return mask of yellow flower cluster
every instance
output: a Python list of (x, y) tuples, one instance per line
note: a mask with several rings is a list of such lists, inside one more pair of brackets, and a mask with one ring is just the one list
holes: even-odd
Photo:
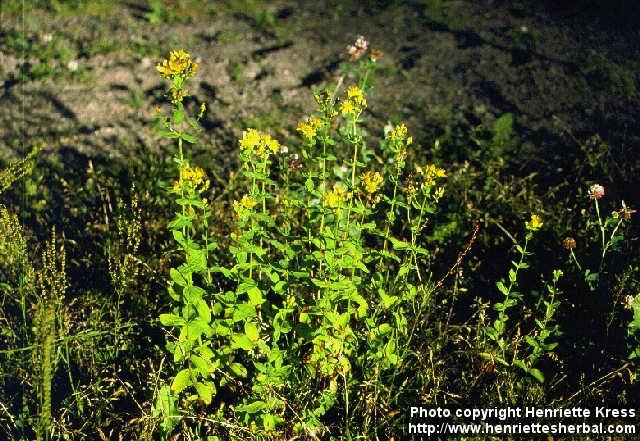
[(527, 230), (531, 231), (535, 231), (541, 228), (544, 224), (540, 216), (536, 214), (532, 214), (531, 217), (530, 221), (526, 222), (525, 225)]
[(302, 122), (298, 123), (297, 127), (297, 131), (301, 133), (303, 136), (309, 140), (313, 139), (317, 133), (317, 129), (321, 126), (321, 121), (317, 118), (308, 118), (307, 120)]
[(442, 168), (438, 167), (433, 164), (429, 164), (423, 167), (417, 166), (416, 169), (417, 173), (422, 176), (422, 186), (427, 187), (431, 187), (435, 185), (437, 178), (442, 178), (446, 177), (446, 171)]
[(356, 86), (352, 86), (347, 89), (347, 99), (342, 101), (340, 107), (341, 114), (345, 116), (350, 116), (354, 117), (361, 113), (367, 106), (366, 98), (365, 98), (363, 90)]
[(243, 209), (249, 210), (253, 209), (256, 205), (256, 202), (247, 195), (243, 195), (243, 196), (240, 201), (233, 201), (233, 205), (235, 212), (239, 212)]
[(383, 176), (378, 172), (374, 172), (368, 171), (361, 175), (361, 179), (362, 185), (367, 193), (372, 194), (378, 191), (384, 181)]
[(180, 175), (179, 180), (174, 185), (174, 191), (185, 185), (185, 184), (194, 189), (200, 191), (206, 190), (209, 186), (210, 182), (207, 178), (206, 172), (202, 168), (198, 167), (191, 167), (187, 166), (180, 169)]
[(250, 128), (247, 131), (243, 132), (243, 137), (239, 140), (241, 150), (248, 155), (253, 155), (259, 158), (264, 159), (272, 153), (274, 154), (278, 153), (280, 149), (280, 145), (278, 141), (270, 136), (255, 129)]
[(352, 86), (347, 89), (347, 95), (348, 99), (352, 101), (356, 104), (362, 106), (366, 106), (366, 99), (365, 99), (363, 90), (361, 89), (357, 86)]
[(390, 141), (403, 140), (404, 140), (407, 135), (408, 131), (406, 125), (402, 123), (401, 123), (397, 125), (386, 134), (385, 138)]
[(323, 205), (326, 207), (335, 209), (339, 210), (343, 205), (351, 196), (345, 187), (340, 183), (336, 183), (333, 188), (333, 189), (325, 193), (323, 199)]
[(181, 77), (185, 79), (190, 77), (196, 73), (198, 68), (198, 64), (192, 61), (190, 55), (183, 50), (176, 51), (171, 51), (168, 59), (165, 59), (156, 66), (157, 71), (166, 78), (171, 79), (175, 77)]

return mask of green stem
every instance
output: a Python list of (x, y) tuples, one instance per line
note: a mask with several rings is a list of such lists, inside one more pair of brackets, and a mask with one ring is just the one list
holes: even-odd
[(603, 248), (601, 259), (601, 261), (600, 268), (602, 268), (607, 251), (611, 245), (613, 239), (619, 228), (622, 223), (622, 219), (620, 219), (615, 227), (612, 232), (609, 239)]
[(604, 251), (605, 245), (605, 230), (600, 214), (598, 200), (594, 199), (597, 216), (598, 222), (599, 227), (600, 227), (602, 242), (602, 247)]
[(579, 270), (582, 272), (582, 268), (577, 259), (577, 258), (574, 253), (573, 249), (570, 249), (570, 254)]
[[(352, 163), (351, 182), (351, 191), (355, 193), (355, 180), (357, 165), (357, 159), (359, 143), (356, 136), (357, 130), (357, 124), (356, 122), (359, 115), (353, 117), (352, 122), (352, 141), (354, 150)], [(349, 233), (350, 220), (350, 216), (353, 206), (353, 193), (349, 201), (349, 205), (347, 213), (347, 221), (345, 233), (344, 237), (346, 239)]]
[[(398, 180), (399, 176), (397, 174), (396, 177), (394, 184), (393, 197), (391, 204), (391, 208), (390, 212), (395, 216), (395, 206), (397, 194)], [(385, 251), (386, 252), (388, 244), (388, 238), (390, 231), (390, 227), (391, 225), (388, 221), (386, 226), (385, 233), (385, 237), (383, 245), (383, 251)]]

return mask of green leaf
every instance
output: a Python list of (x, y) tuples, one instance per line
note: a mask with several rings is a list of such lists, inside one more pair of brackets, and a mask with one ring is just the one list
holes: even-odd
[(231, 345), (233, 349), (242, 349), (248, 351), (252, 350), (255, 344), (250, 340), (248, 336), (244, 334), (234, 334), (232, 339), (232, 343)]
[(198, 141), (197, 137), (194, 136), (190, 134), (184, 133), (182, 133), (180, 137), (185, 141), (192, 144), (197, 142)]
[(177, 411), (176, 404), (176, 398), (172, 396), (169, 386), (166, 385), (160, 388), (153, 411), (153, 417), (162, 417), (161, 427), (166, 433), (170, 433), (180, 421), (180, 417)]
[(265, 301), (263, 298), (262, 293), (260, 289), (254, 286), (254, 287), (248, 290), (247, 292), (249, 299), (249, 303), (252, 305), (256, 306), (261, 304)]
[(174, 111), (173, 116), (173, 122), (176, 124), (180, 124), (184, 119), (185, 114), (184, 109), (183, 107), (180, 107)]
[(535, 348), (539, 347), (539, 343), (537, 340), (530, 336), (525, 336), (525, 341), (533, 348)]
[(178, 316), (174, 314), (160, 314), (159, 318), (162, 325), (172, 327), (183, 326), (186, 322), (183, 318)]
[(271, 431), (276, 429), (276, 426), (284, 421), (282, 417), (269, 413), (262, 415), (262, 420), (265, 431)]
[(412, 265), (408, 263), (404, 263), (399, 269), (397, 274), (395, 278), (396, 281), (400, 279), (408, 273), (413, 269), (413, 265)]
[(335, 291), (343, 291), (352, 287), (352, 281), (349, 279), (344, 279), (337, 281), (324, 281), (319, 279), (311, 278), (312, 282), (318, 287), (327, 289)]
[(212, 336), (214, 332), (209, 323), (200, 318), (196, 318), (196, 319), (188, 323), (186, 329), (188, 333), (191, 340), (196, 339), (201, 337), (199, 336), (205, 335), (208, 337)]
[(513, 361), (513, 365), (520, 368), (526, 372), (529, 370), (523, 361), (519, 359), (516, 359)]
[(383, 303), (384, 309), (387, 309), (394, 305), (397, 301), (398, 300), (398, 296), (388, 295), (386, 293), (383, 289), (379, 289), (378, 292)]
[(192, 355), (189, 359), (191, 362), (196, 368), (200, 373), (202, 376), (206, 376), (209, 374), (210, 370), (210, 363), (205, 360), (202, 358), (196, 355)]
[(229, 366), (230, 370), (237, 376), (243, 378), (247, 376), (247, 370), (242, 364), (235, 362), (236, 363), (231, 363)]
[(201, 272), (206, 270), (207, 268), (206, 254), (205, 250), (197, 249), (190, 249), (187, 253), (186, 258), (186, 262), (189, 268), (193, 272)]
[(195, 303), (201, 300), (206, 293), (204, 289), (194, 285), (189, 285), (184, 288), (183, 293), (184, 297), (187, 302)]
[(171, 390), (176, 393), (180, 393), (187, 387), (192, 384), (191, 375), (189, 369), (183, 369), (176, 375), (173, 381), (171, 386)]
[(203, 320), (208, 323), (211, 321), (211, 311), (206, 301), (202, 299), (199, 299), (195, 304), (198, 314), (199, 317)]
[(494, 121), (492, 128), (493, 134), (493, 142), (496, 144), (501, 144), (507, 141), (512, 133), (513, 127), (513, 122), (514, 118), (512, 113), (506, 113)]
[(216, 390), (214, 384), (208, 381), (204, 383), (198, 382), (195, 385), (196, 390), (201, 400), (205, 402), (207, 405), (211, 403), (212, 397)]
[(236, 410), (240, 412), (252, 414), (257, 413), (261, 411), (266, 408), (266, 402), (262, 401), (259, 400), (252, 403), (236, 406)]
[(175, 241), (179, 243), (181, 246), (185, 247), (185, 238), (183, 233), (179, 230), (173, 230), (172, 234)]
[(411, 244), (407, 243), (408, 242), (401, 241), (392, 237), (389, 237), (389, 239), (393, 245), (394, 249), (401, 250), (411, 249)]
[(192, 228), (192, 217), (185, 215), (180, 214), (176, 214), (175, 219), (170, 222), (167, 226), (170, 230), (178, 230), (184, 228)]
[(314, 184), (312, 178), (310, 177), (306, 179), (305, 183), (305, 187), (308, 192), (313, 192), (314, 188)]
[(351, 301), (355, 302), (358, 306), (357, 310), (359, 318), (360, 317), (364, 317), (367, 313), (368, 305), (366, 301), (363, 296), (354, 291), (348, 297)]
[(528, 370), (528, 373), (535, 378), (538, 382), (543, 383), (544, 383), (545, 377), (544, 379), (544, 374), (539, 370), (535, 368), (532, 368)]
[[(180, 199), (176, 199), (176, 203), (181, 206), (194, 206), (198, 208), (202, 209), (206, 207), (206, 203), (201, 199), (185, 198), (178, 198)], [(189, 219), (195, 219), (195, 216), (191, 215), (193, 216), (189, 216)]]
[(214, 356), (214, 354), (212, 350), (208, 347), (203, 345), (204, 346), (200, 346), (197, 350), (198, 352), (202, 357), (203, 359), (207, 360), (211, 360)]
[(180, 273), (177, 269), (171, 267), (170, 272), (170, 278), (171, 278), (173, 282), (180, 286), (186, 286), (189, 280), (186, 276)]
[(245, 334), (252, 342), (257, 342), (260, 338), (259, 331), (255, 323), (251, 322), (245, 322), (244, 326)]
[(166, 129), (162, 129), (164, 130), (160, 130), (159, 133), (160, 135), (167, 138), (174, 139), (179, 137), (179, 134), (176, 132), (172, 130)]
[(236, 308), (233, 313), (233, 322), (237, 322), (245, 320), (252, 317), (256, 316), (256, 311), (254, 306), (250, 304), (246, 303), (241, 303), (236, 305)]

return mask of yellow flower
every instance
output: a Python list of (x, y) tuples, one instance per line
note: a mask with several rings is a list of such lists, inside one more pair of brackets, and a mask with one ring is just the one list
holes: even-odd
[(270, 136), (255, 129), (251, 128), (244, 132), (243, 135), (239, 142), (241, 151), (248, 155), (254, 155), (259, 158), (264, 159), (271, 153), (275, 154), (280, 151), (280, 145), (278, 141)]
[(179, 189), (182, 185), (187, 185), (195, 190), (203, 191), (207, 189), (210, 183), (207, 177), (206, 173), (202, 168), (198, 167), (191, 167), (187, 166), (180, 169), (180, 174), (179, 181), (174, 184), (174, 188), (175, 190)]
[(341, 102), (340, 109), (342, 115), (347, 116), (355, 116), (361, 113), (367, 105), (363, 90), (356, 86), (352, 86), (347, 89), (347, 98)]
[(325, 193), (323, 199), (323, 206), (330, 208), (337, 209), (339, 210), (344, 203), (348, 200), (350, 196), (345, 187), (341, 183), (336, 183), (333, 189)]
[(256, 204), (257, 203), (247, 195), (244, 195), (241, 200), (240, 203), (244, 208), (249, 209), (249, 210), (254, 208)]
[(527, 230), (531, 231), (535, 231), (541, 228), (544, 224), (540, 216), (536, 214), (532, 214), (531, 217), (530, 221), (526, 222), (525, 225)]
[(384, 181), (383, 176), (378, 172), (374, 172), (368, 171), (361, 175), (362, 185), (367, 193), (372, 194), (376, 192), (381, 186)]
[(351, 101), (342, 101), (340, 106), (340, 110), (343, 115), (348, 116), (353, 116), (357, 114), (356, 109), (354, 105)]
[(240, 216), (246, 215), (247, 211), (251, 210), (256, 206), (256, 202), (252, 198), (247, 195), (243, 195), (240, 201), (234, 200), (233, 205), (234, 211)]
[(172, 96), (172, 100), (175, 101), (181, 101), (186, 97), (188, 93), (188, 89), (181, 89), (171, 88), (170, 91)]
[(266, 134), (263, 134), (261, 140), (262, 142), (269, 151), (270, 149), (272, 153), (275, 154), (279, 152), (280, 148), (279, 142), (275, 139), (273, 139), (270, 135)]
[(241, 140), (240, 141), (240, 148), (244, 151), (251, 152), (256, 145), (260, 142), (260, 132), (255, 129), (250, 128), (244, 132)]
[(319, 128), (322, 122), (317, 118), (310, 118), (305, 121), (298, 123), (297, 130), (299, 132), (306, 138), (309, 140), (313, 139), (317, 133), (317, 128)]
[(304, 137), (310, 140), (314, 138), (316, 135), (316, 130), (309, 124), (305, 122), (300, 122), (297, 127), (297, 131), (301, 133)]
[(168, 59), (165, 59), (156, 66), (157, 71), (166, 78), (181, 77), (185, 79), (190, 77), (197, 72), (198, 67), (197, 63), (192, 62), (190, 55), (183, 50), (176, 51), (171, 51)]
[(366, 101), (363, 90), (356, 86), (352, 86), (347, 89), (347, 96), (349, 100), (358, 105), (362, 106), (366, 105)]
[[(388, 141), (404, 140), (408, 132), (407, 128), (405, 124), (402, 123), (397, 125), (387, 133), (386, 138)], [(413, 140), (411, 137), (407, 141), (407, 145), (411, 144)]]
[(431, 187), (436, 184), (436, 179), (446, 177), (446, 171), (442, 168), (438, 167), (433, 164), (429, 164), (423, 167), (416, 166), (417, 173), (421, 175), (423, 180), (422, 187)]

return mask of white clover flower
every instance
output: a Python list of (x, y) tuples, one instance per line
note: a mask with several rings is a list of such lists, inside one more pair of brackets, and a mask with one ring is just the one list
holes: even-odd
[(589, 188), (588, 193), (590, 199), (592, 200), (596, 200), (602, 198), (605, 194), (605, 190), (603, 186), (598, 184), (594, 184)]

